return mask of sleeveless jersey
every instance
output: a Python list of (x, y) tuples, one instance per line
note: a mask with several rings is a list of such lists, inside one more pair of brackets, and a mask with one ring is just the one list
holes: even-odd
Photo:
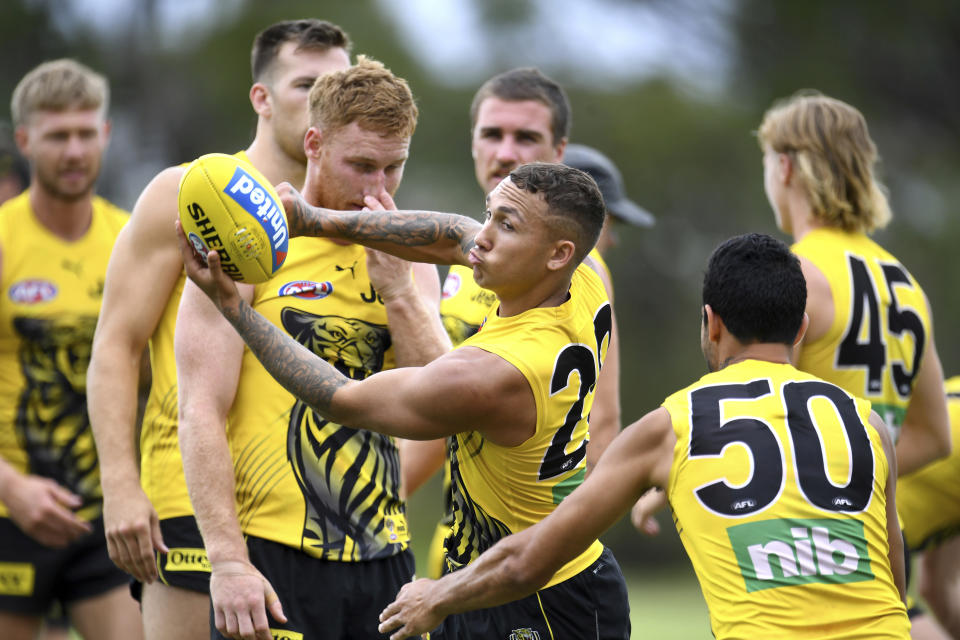
[[(234, 463), (238, 518), (244, 533), (300, 549), (308, 555), (336, 561), (362, 561), (395, 555), (407, 547), (409, 538), (403, 503), (399, 496), (399, 462), (396, 444), (389, 436), (329, 422), (281, 387), (246, 348), (236, 397), (228, 419), (228, 438)], [(339, 245), (328, 239), (294, 238), (284, 267), (269, 281), (256, 287), (252, 307), (348, 377), (359, 380), (396, 365), (385, 310), (369, 279), (364, 248), (358, 245)]]
[(803, 345), (797, 366), (872, 402), (874, 409), (891, 429), (896, 442), (908, 406), (926, 342), (931, 334), (932, 324), (922, 289), (910, 273), (890, 254), (865, 235), (831, 228), (821, 228), (810, 232), (792, 247), (795, 253), (810, 260), (828, 279), (834, 305), (834, 318), (829, 330), (820, 339)]
[[(76, 513), (88, 521), (100, 516), (102, 504), (98, 462), (87, 410), (86, 377), (95, 327), (101, 306), (106, 266), (117, 236), (130, 215), (100, 197), (94, 197), (91, 225), (82, 238), (69, 242), (53, 234), (38, 221), (29, 201), (29, 190), (0, 206), (0, 293), (0, 456), (21, 473), (49, 477), (81, 497), (84, 504)], [(7, 508), (0, 502), (0, 516), (8, 516)]]
[[(440, 310), (443, 325), (454, 347), (458, 346), (479, 330), (488, 314), (495, 311), (497, 303), (496, 294), (479, 286), (473, 278), (472, 268), (461, 265), (452, 265), (444, 282)], [(452, 522), (450, 488), (451, 484), (449, 466), (444, 465), (443, 492), (445, 496), (444, 518), (440, 525), (447, 525)], [(598, 252), (594, 248), (589, 255), (609, 273), (609, 269)]]
[(898, 479), (897, 504), (908, 546), (914, 549), (922, 548), (928, 544), (935, 544), (951, 536), (960, 534), (960, 375), (946, 380), (946, 389), (953, 447), (948, 457), (937, 461)]
[[(151, 386), (144, 412), (140, 437), (141, 463), (141, 484), (161, 520), (194, 515), (187, 490), (178, 440), (178, 406), (177, 383), (174, 349), (174, 336), (177, 314), (186, 276), (182, 268), (149, 342), (151, 377)], [(233, 156), (249, 163), (249, 159), (243, 150)], [(175, 212), (171, 211), (171, 222)]]
[(747, 359), (706, 376), (664, 400), (677, 438), (667, 492), (679, 533), (700, 582), (716, 638), (908, 638), (909, 622), (894, 583), (888, 557), (885, 492), (889, 468), (879, 435), (869, 421), (870, 404), (829, 383), (786, 365)]
[[(526, 378), (536, 401), (537, 422), (534, 434), (522, 444), (507, 448), (486, 440), (477, 432), (461, 433), (450, 439), (449, 458), (453, 488), (454, 525), (446, 543), (447, 558), (451, 569), (468, 563), (503, 537), (532, 526), (550, 514), (565, 496), (582, 483), (585, 473), (587, 420), (593, 401), (595, 383), (608, 346), (611, 327), (611, 307), (601, 279), (589, 266), (580, 265), (573, 275), (568, 299), (560, 306), (531, 309), (509, 318), (491, 313), (480, 331), (461, 345), (482, 349), (498, 356), (515, 366)], [(545, 586), (552, 586), (579, 573), (598, 558), (603, 548), (597, 540), (590, 548), (560, 569)]]

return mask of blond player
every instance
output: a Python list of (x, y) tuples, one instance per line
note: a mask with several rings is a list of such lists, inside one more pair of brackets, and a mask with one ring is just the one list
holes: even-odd
[(0, 541), (0, 626), (6, 639), (33, 638), (52, 603), (59, 602), (76, 628), (88, 639), (139, 637), (139, 615), (126, 587), (126, 576), (110, 563), (104, 538), (100, 471), (87, 411), (86, 378), (91, 342), (101, 305), (107, 260), (118, 234), (130, 216), (93, 193), (108, 139), (108, 84), (101, 75), (70, 59), (44, 63), (27, 74), (16, 87), (11, 104), (18, 146), (31, 165), (29, 190), (0, 206), (0, 301)]

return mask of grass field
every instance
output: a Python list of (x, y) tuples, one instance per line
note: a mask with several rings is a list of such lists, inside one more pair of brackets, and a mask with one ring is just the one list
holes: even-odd
[(711, 640), (713, 636), (710, 631), (707, 609), (692, 569), (687, 565), (675, 569), (644, 573), (629, 571), (625, 573), (630, 601), (632, 633), (632, 639), (683, 640)]

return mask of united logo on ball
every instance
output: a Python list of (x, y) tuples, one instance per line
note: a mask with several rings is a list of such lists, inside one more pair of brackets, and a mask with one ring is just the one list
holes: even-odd
[(178, 210), (183, 230), (192, 244), (204, 259), (209, 251), (215, 250), (219, 255), (223, 271), (236, 280), (254, 284), (267, 281), (280, 267), (287, 256), (289, 235), (285, 213), (279, 198), (270, 182), (250, 164), (237, 157), (224, 154), (208, 154), (198, 158), (188, 166), (180, 182), (178, 197)]

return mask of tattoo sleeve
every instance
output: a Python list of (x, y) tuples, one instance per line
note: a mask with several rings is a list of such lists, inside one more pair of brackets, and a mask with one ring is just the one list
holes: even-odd
[(297, 342), (250, 307), (244, 300), (235, 311), (224, 309), (224, 314), (244, 340), (254, 354), (272, 376), (291, 393), (328, 418), (336, 420), (330, 413), (330, 404), (336, 391), (350, 381), (328, 363)]
[(467, 255), (475, 245), (475, 237), (481, 227), (480, 223), (471, 218), (456, 214), (425, 211), (378, 211), (336, 212), (320, 208), (313, 208), (298, 202), (302, 227), (296, 231), (305, 235), (334, 237), (348, 240), (387, 252), (409, 260), (442, 264), (468, 264)]

